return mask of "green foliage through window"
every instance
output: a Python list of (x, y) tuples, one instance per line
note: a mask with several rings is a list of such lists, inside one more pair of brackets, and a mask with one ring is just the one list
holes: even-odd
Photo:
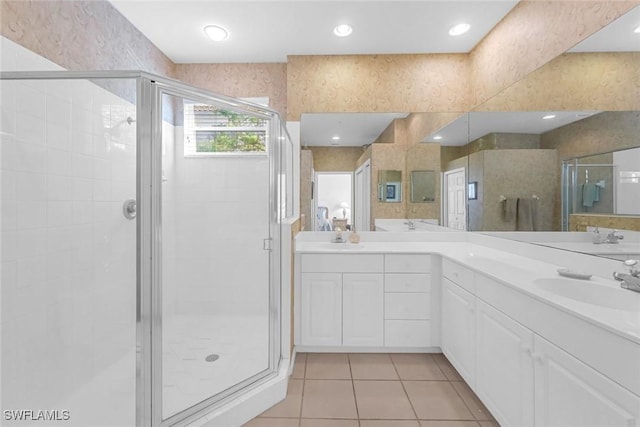
[(222, 109), (210, 105), (185, 103), (185, 137), (188, 144), (196, 143), (192, 146), (196, 153), (266, 153), (266, 140), (268, 120), (263, 118)]

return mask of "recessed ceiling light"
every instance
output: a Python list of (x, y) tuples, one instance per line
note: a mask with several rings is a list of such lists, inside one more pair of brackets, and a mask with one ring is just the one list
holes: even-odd
[(633, 31), (634, 33), (639, 34), (640, 34), (640, 25), (636, 27)]
[(437, 135), (433, 137), (433, 140), (439, 140), (443, 139), (443, 137), (439, 135)]
[(340, 24), (334, 28), (333, 32), (336, 36), (340, 37), (344, 37), (349, 36), (352, 32), (353, 30), (351, 26), (347, 24)]
[(546, 120), (552, 119), (556, 117), (556, 115), (552, 114), (548, 114), (550, 115), (546, 115), (542, 117), (545, 121)]
[(333, 135), (332, 140), (336, 141), (341, 139), (340, 136), (336, 136), (338, 135), (334, 136)]
[(462, 35), (463, 34), (470, 30), (470, 25), (466, 23), (461, 23), (451, 27), (449, 31), (449, 35), (454, 36)]
[(210, 38), (215, 41), (223, 41), (227, 39), (229, 35), (228, 31), (224, 28), (220, 26), (216, 25), (209, 25), (204, 27), (204, 31), (206, 35)]

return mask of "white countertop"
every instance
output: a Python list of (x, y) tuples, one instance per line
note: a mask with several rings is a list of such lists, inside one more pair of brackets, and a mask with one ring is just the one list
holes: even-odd
[[(318, 239), (329, 236), (316, 233), (316, 237), (296, 238), (296, 253), (422, 253), (437, 254), (464, 265), (501, 282), (527, 295), (613, 332), (635, 342), (640, 344), (640, 293), (620, 288), (619, 283), (610, 278), (593, 276), (590, 280), (584, 281), (586, 285), (602, 286), (628, 301), (631, 307), (635, 307), (634, 301), (637, 302), (637, 310), (622, 310), (591, 304), (557, 294), (535, 285), (536, 279), (553, 278), (560, 278), (557, 269), (564, 268), (562, 255), (557, 256), (558, 263), (547, 262), (464, 240), (460, 236), (465, 233), (419, 233), (427, 241), (419, 241), (419, 237), (411, 238), (415, 241), (362, 241), (358, 244), (344, 243), (332, 243)], [(584, 265), (586, 270), (594, 258), (588, 255), (579, 255), (585, 257)], [(579, 254), (570, 254), (573, 258)]]

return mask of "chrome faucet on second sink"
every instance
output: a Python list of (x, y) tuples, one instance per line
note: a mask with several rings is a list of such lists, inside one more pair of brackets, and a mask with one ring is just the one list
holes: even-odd
[(637, 260), (627, 260), (622, 263), (628, 268), (629, 272), (627, 273), (622, 273), (614, 272), (613, 275), (614, 279), (621, 282), (621, 287), (627, 289), (637, 292), (640, 292), (640, 271), (636, 266), (639, 261)]

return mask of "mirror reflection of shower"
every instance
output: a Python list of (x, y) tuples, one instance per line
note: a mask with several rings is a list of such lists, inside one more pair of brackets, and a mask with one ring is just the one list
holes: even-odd
[(627, 215), (637, 215), (640, 204), (640, 148), (635, 148), (568, 160), (563, 163), (562, 225), (564, 231), (568, 230), (569, 224), (569, 215), (577, 213), (585, 213)]

